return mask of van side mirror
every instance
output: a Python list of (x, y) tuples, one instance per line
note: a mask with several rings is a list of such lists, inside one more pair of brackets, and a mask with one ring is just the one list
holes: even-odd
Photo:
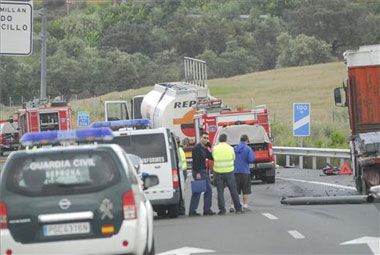
[(143, 189), (145, 190), (151, 187), (155, 186), (159, 184), (159, 180), (157, 175), (146, 175), (148, 176), (143, 176), (143, 187), (144, 185)]
[[(343, 103), (342, 98), (342, 94), (346, 92), (344, 90), (344, 88), (343, 87), (339, 87), (334, 89), (334, 95), (335, 105), (339, 107), (343, 107), (346, 106), (346, 103)], [(343, 93), (342, 92), (343, 90)]]

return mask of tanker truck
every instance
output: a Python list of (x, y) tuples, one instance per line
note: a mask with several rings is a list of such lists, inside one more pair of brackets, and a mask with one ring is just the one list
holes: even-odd
[(361, 46), (358, 50), (352, 51), (346, 51), (343, 55), (347, 64), (348, 78), (346, 84), (339, 88), (335, 88), (334, 93), (335, 104), (338, 106), (348, 107), (349, 120), (351, 131), (351, 135), (349, 140), (353, 171), (357, 191), (364, 194), (367, 193), (372, 186), (380, 185), (380, 45), (371, 45), (367, 46)]
[(176, 136), (178, 136), (185, 148), (187, 158), (191, 155), (191, 147), (195, 140), (195, 133), (193, 117), (196, 112), (197, 105), (202, 101), (206, 101), (213, 100), (205, 83), (207, 77), (206, 62), (196, 59), (185, 57), (184, 61), (185, 73), (185, 81), (181, 82), (172, 82), (155, 84), (154, 88), (144, 96), (141, 105), (141, 117), (151, 119), (152, 128), (166, 127), (172, 130)]

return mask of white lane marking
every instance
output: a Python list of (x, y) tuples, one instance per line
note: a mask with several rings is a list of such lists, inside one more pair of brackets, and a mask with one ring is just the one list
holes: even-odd
[(353, 190), (357, 190), (356, 189), (355, 187), (341, 185), (329, 183), (319, 182), (313, 181), (309, 181), (297, 179), (288, 178), (280, 177), (275, 177), (278, 179), (290, 181), (293, 181), (306, 183), (322, 185), (337, 188)]
[(208, 253), (214, 253), (215, 251), (216, 250), (211, 250), (199, 248), (191, 247), (183, 247), (177, 249), (171, 250), (157, 254), (158, 255), (188, 255), (198, 253), (203, 253), (201, 254)]
[(291, 230), (287, 232), (294, 238), (297, 239), (303, 239), (305, 238), (302, 234), (295, 230)]
[(269, 213), (262, 213), (262, 215), (272, 220), (278, 220), (278, 217), (275, 216)]
[(376, 255), (380, 254), (380, 237), (364, 236), (363, 237), (348, 241), (342, 243), (339, 245), (343, 245), (362, 244), (367, 244), (371, 250), (373, 254), (377, 254)]

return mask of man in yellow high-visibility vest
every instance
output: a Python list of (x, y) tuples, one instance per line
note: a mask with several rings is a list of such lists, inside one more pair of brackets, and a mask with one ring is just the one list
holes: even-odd
[(187, 162), (185, 153), (180, 142), (179, 138), (177, 137), (178, 150), (179, 162), (179, 167), (182, 172), (183, 170), (184, 179), (186, 182), (187, 176)]
[(219, 144), (215, 145), (212, 153), (214, 161), (214, 171), (216, 186), (217, 187), (218, 201), (219, 212), (218, 215), (224, 215), (226, 212), (224, 196), (224, 184), (226, 184), (229, 189), (234, 206), (237, 213), (243, 213), (241, 203), (240, 205), (239, 196), (237, 190), (235, 178), (234, 173), (234, 164), (235, 154), (234, 150), (230, 145), (226, 143), (227, 139), (227, 135), (222, 133), (219, 137)]

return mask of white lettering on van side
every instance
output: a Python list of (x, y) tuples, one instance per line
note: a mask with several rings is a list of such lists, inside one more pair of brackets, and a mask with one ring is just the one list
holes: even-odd
[(165, 161), (164, 157), (151, 157), (149, 158), (143, 158), (143, 162), (144, 164), (155, 163), (161, 163), (165, 162)]

